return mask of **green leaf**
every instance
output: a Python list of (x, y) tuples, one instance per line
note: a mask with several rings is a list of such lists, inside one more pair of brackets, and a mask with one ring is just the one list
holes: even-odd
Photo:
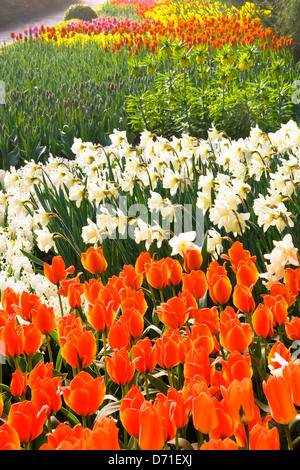
[(70, 411), (63, 407), (61, 407), (59, 411), (68, 419), (68, 421), (74, 425), (79, 424), (81, 424), (80, 420), (72, 413)]
[(150, 374), (148, 374), (148, 378), (150, 382), (157, 390), (165, 395), (167, 395), (167, 394), (169, 387), (166, 383), (154, 376)]

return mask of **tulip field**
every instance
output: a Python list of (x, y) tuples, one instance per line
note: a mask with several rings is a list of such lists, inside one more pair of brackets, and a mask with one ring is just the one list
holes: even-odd
[(299, 64), (293, 59), (293, 40), (263, 26), (262, 18), (273, 13), (249, 1), (239, 8), (227, 2), (176, 0), (109, 0), (92, 22), (75, 19), (51, 27), (35, 26), (25, 32), (12, 31), (13, 44), (0, 48), (0, 80), (5, 83), (6, 102), (0, 106), (0, 294), (0, 450), (86, 450), (127, 451), (184, 451), (193, 456), (202, 450), (300, 450), (300, 193), (300, 151)]

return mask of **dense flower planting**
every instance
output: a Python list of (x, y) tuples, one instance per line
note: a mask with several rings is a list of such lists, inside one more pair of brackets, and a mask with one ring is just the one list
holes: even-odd
[[(299, 324), (299, 256), (297, 246), (297, 199), (299, 179), (299, 128), (292, 121), (274, 134), (264, 135), (257, 127), (246, 141), (231, 141), (215, 129), (211, 130), (209, 141), (198, 141), (186, 135), (172, 141), (156, 137), (145, 131), (141, 145), (136, 151), (129, 146), (125, 134), (116, 131), (111, 135), (112, 145), (106, 148), (76, 139), (72, 148), (76, 158), (72, 161), (53, 158), (43, 165), (29, 163), (19, 170), (12, 169), (2, 174), (3, 251), (0, 342), (3, 360), (1, 366), (1, 411), (4, 422), (0, 428), (1, 448), (6, 449), (189, 449), (292, 449), (298, 440), (297, 417), (299, 402), (297, 387)], [(152, 211), (160, 211), (163, 221), (175, 222), (175, 204), (190, 192), (190, 204), (209, 214), (209, 238), (201, 246), (197, 244), (197, 230), (168, 235), (157, 222), (154, 227), (138, 216), (128, 216), (119, 208), (120, 197), (127, 195), (132, 203), (143, 200)], [(46, 254), (53, 253), (47, 262), (37, 258), (37, 248)], [(133, 227), (133, 237), (122, 237), (126, 228)], [(266, 234), (253, 240), (253, 230)], [(83, 245), (77, 245), (75, 226)], [(131, 256), (131, 262), (122, 262), (122, 258)], [(197, 181), (197, 189), (189, 190)]]

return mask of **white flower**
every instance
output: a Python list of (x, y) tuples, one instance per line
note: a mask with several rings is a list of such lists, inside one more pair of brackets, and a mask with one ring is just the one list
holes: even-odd
[(84, 186), (81, 184), (75, 183), (74, 185), (70, 187), (69, 192), (69, 198), (71, 201), (75, 201), (76, 203), (77, 208), (79, 208), (81, 204), (84, 194)]
[(276, 377), (282, 376), (282, 374), (284, 367), (288, 365), (289, 363), (276, 352), (275, 353), (274, 358), (271, 358), (271, 362), (275, 362), (280, 364), (280, 367), (275, 368), (273, 365), (269, 365), (270, 373), (274, 376), (278, 376)]
[(172, 250), (171, 256), (175, 256), (175, 255), (179, 254), (183, 256), (183, 254), (186, 250), (193, 249), (202, 250), (192, 242), (195, 240), (196, 235), (196, 231), (191, 231), (189, 232), (182, 233), (177, 236), (173, 236), (169, 241), (169, 245), (171, 246)]
[(34, 230), (34, 231), (37, 236), (37, 243), (40, 250), (43, 251), (47, 252), (51, 249), (55, 247), (55, 243), (53, 239), (53, 234), (51, 234), (48, 228), (44, 226), (44, 229), (38, 229)]

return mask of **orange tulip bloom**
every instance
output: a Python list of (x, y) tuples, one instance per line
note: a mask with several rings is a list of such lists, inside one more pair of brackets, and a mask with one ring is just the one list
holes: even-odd
[(184, 251), (183, 250), (184, 265), (184, 269), (186, 273), (188, 273), (192, 271), (196, 271), (200, 269), (203, 262), (203, 258), (201, 252), (195, 248), (191, 248)]
[(143, 275), (143, 278), (146, 278), (146, 274), (145, 265), (147, 264), (151, 264), (152, 260), (153, 261), (155, 254), (151, 259), (149, 252), (142, 252), (138, 257), (136, 260), (135, 265), (135, 270), (138, 275), (140, 274)]
[(197, 270), (199, 271), (192, 271), (188, 274), (183, 274), (182, 281), (183, 279), (182, 288), (183, 291), (187, 290), (191, 292), (195, 299), (200, 299), (204, 296), (207, 291), (208, 287), (205, 275), (203, 271)]
[(206, 324), (209, 328), (212, 334), (212, 335), (216, 335), (218, 333), (219, 329), (219, 315), (218, 310), (216, 306), (211, 307), (213, 308), (207, 308), (199, 309), (195, 311), (194, 316), (195, 322)]
[(255, 302), (252, 293), (252, 288), (244, 285), (238, 284), (234, 287), (233, 294), (233, 303), (236, 308), (244, 313), (249, 313), (254, 311), (255, 307)]
[(6, 423), (0, 426), (0, 450), (13, 450), (13, 451), (21, 449), (20, 442), (18, 434), (14, 428)]
[(215, 261), (209, 264), (207, 271), (207, 279), (209, 291), (209, 294), (213, 302), (218, 305), (223, 305), (228, 302), (231, 295), (232, 290), (232, 286), (230, 281), (227, 275), (226, 269), (217, 262)]
[(66, 404), (76, 413), (81, 416), (93, 415), (98, 409), (103, 402), (106, 391), (106, 388), (103, 377), (97, 377), (94, 379), (91, 375), (84, 371), (82, 371), (73, 378), (68, 387), (62, 387), (63, 395)]
[(156, 311), (159, 319), (165, 325), (169, 327), (174, 329), (178, 328), (180, 329), (186, 322), (189, 318), (189, 314), (190, 310), (187, 307), (186, 302), (182, 298), (176, 297), (172, 297), (166, 302), (160, 304), (160, 309)]
[(193, 423), (195, 428), (199, 431), (204, 434), (208, 434), (209, 433), (218, 426), (218, 419), (216, 411), (214, 404), (214, 400), (212, 398), (207, 392), (202, 392), (192, 400), (192, 409)]
[(20, 298), (20, 306), (15, 308), (15, 313), (19, 315), (26, 321), (32, 321), (32, 313), (43, 303), (38, 295), (29, 293), (25, 291), (23, 291)]
[(109, 346), (113, 350), (117, 350), (123, 347), (129, 351), (132, 348), (130, 343), (131, 337), (126, 317), (121, 315), (119, 319), (113, 323), (109, 331), (107, 338)]
[(286, 268), (284, 278), (285, 284), (288, 290), (293, 294), (297, 296), (299, 294), (300, 288), (300, 268), (293, 269), (291, 268)]
[(282, 363), (277, 361), (277, 354), (288, 363), (292, 362), (290, 351), (290, 349), (287, 349), (282, 342), (278, 341), (276, 341), (273, 345), (269, 352), (268, 357), (268, 365), (271, 370), (278, 369), (278, 370), (282, 368)]
[(25, 443), (29, 442), (39, 436), (43, 431), (43, 426), (46, 420), (47, 416), (47, 405), (42, 406), (40, 410), (36, 403), (31, 402), (33, 401), (24, 400), (24, 401), (12, 404), (9, 411), (7, 420), (7, 424), (13, 427), (17, 433), (20, 441)]
[(287, 319), (288, 315), (288, 305), (283, 296), (280, 295), (276, 296), (267, 295), (263, 295), (264, 300), (264, 304), (269, 308), (272, 314), (273, 324), (276, 327), (281, 325), (285, 323)]
[(210, 375), (210, 367), (209, 356), (205, 348), (201, 346), (189, 350), (186, 355), (184, 365), (184, 377), (192, 379), (195, 375), (199, 375), (203, 377), (207, 383), (209, 383)]
[(120, 291), (120, 306), (121, 312), (131, 308), (137, 309), (140, 312), (141, 316), (145, 314), (148, 308), (148, 306), (144, 293), (141, 289), (137, 291), (131, 288), (125, 288)]
[(164, 259), (157, 261), (153, 261), (149, 264), (145, 264), (146, 276), (147, 281), (153, 288), (157, 289), (161, 289), (165, 288), (168, 284), (169, 279), (170, 275), (170, 270), (167, 261)]
[(67, 334), (66, 338), (60, 338), (61, 352), (62, 356), (71, 367), (82, 369), (89, 366), (92, 362), (95, 357), (96, 353), (96, 341), (94, 336), (91, 331), (86, 331), (85, 327), (80, 328), (74, 328)]
[(235, 441), (228, 437), (224, 439), (211, 439), (207, 442), (201, 445), (200, 450), (223, 450), (221, 451), (228, 450), (239, 450), (239, 446), (238, 445)]
[(162, 419), (162, 424), (164, 436), (164, 442), (174, 439), (177, 429), (174, 415), (175, 411), (176, 403), (170, 400), (162, 393), (157, 393), (154, 404), (154, 409), (158, 412)]
[(228, 255), (224, 254), (221, 255), (221, 258), (229, 260), (231, 264), (232, 270), (236, 273), (240, 262), (244, 262), (249, 260), (253, 262), (253, 264), (256, 260), (256, 256), (251, 256), (250, 252), (249, 251), (244, 249), (242, 243), (237, 241), (238, 242), (234, 242), (230, 249), (228, 251)]
[(275, 427), (269, 429), (265, 425), (255, 424), (250, 431), (250, 450), (280, 450), (280, 439), (278, 429)]
[(73, 282), (68, 285), (67, 297), (70, 308), (74, 309), (78, 309), (82, 304), (82, 299), (81, 297), (84, 292), (84, 285), (76, 282)]
[(146, 400), (142, 405), (139, 412), (139, 445), (141, 450), (161, 450), (164, 445), (164, 434), (163, 427), (162, 418), (158, 410), (156, 410), (152, 403)]
[(255, 415), (255, 407), (253, 389), (252, 382), (250, 378), (245, 378), (241, 381), (235, 380), (231, 382), (227, 389), (223, 386), (220, 387), (221, 392), (225, 401), (226, 406), (230, 413), (237, 423), (245, 424), (249, 424), (253, 419)]
[(36, 353), (39, 349), (42, 343), (42, 333), (34, 323), (29, 323), (31, 324), (24, 324), (23, 323), (22, 328), (24, 331), (24, 353), (28, 356), (30, 356)]
[(286, 302), (287, 302), (288, 308), (292, 305), (293, 305), (296, 299), (297, 295), (290, 291), (287, 285), (278, 282), (274, 282), (271, 286), (270, 291), (270, 295), (274, 297), (279, 296), (277, 295), (283, 296)]
[(26, 394), (27, 386), (27, 372), (23, 373), (18, 369), (16, 369), (12, 374), (12, 379), (10, 385), (10, 390), (12, 394), (13, 395), (19, 397)]
[(240, 261), (237, 267), (236, 276), (237, 283), (240, 284), (250, 287), (250, 286), (255, 285), (259, 278), (259, 274), (255, 264), (251, 259), (246, 260), (248, 261)]
[(118, 438), (119, 430), (113, 419), (109, 417), (102, 417), (101, 419), (97, 419), (94, 424), (92, 431), (91, 442), (92, 440), (92, 445), (91, 450), (120, 450), (119, 442)]
[(212, 386), (220, 387), (221, 384), (227, 389), (229, 385), (234, 379), (241, 381), (246, 377), (251, 378), (253, 373), (251, 359), (250, 355), (245, 353), (241, 353), (236, 350), (229, 354), (226, 361), (219, 357), (211, 364), (210, 375), (210, 381)]
[(234, 433), (237, 425), (235, 421), (232, 417), (226, 406), (224, 399), (220, 400), (213, 398), (218, 424), (214, 429), (210, 431), (209, 436), (212, 439), (224, 439), (232, 436)]
[(272, 418), (278, 423), (286, 425), (293, 421), (297, 415), (297, 411), (294, 405), (291, 393), (291, 389), (288, 381), (284, 377), (280, 376), (269, 376), (268, 380), (263, 382), (263, 390), (268, 401), (269, 406), (271, 411)]
[(33, 388), (35, 383), (39, 379), (51, 378), (53, 369), (54, 366), (52, 362), (48, 363), (45, 363), (41, 361), (39, 361), (31, 371), (28, 378), (28, 384), (31, 389)]
[(87, 253), (82, 253), (81, 257), (81, 261), (84, 268), (88, 271), (93, 274), (100, 274), (106, 270), (107, 268), (107, 262), (103, 254), (103, 251), (101, 247), (100, 247), (96, 249), (92, 247), (91, 247), (85, 252)]
[(255, 333), (259, 336), (263, 338), (268, 339), (273, 338), (274, 334), (273, 325), (273, 316), (271, 310), (267, 306), (263, 304), (259, 304), (254, 312), (252, 316), (252, 322)]
[(20, 295), (13, 290), (12, 288), (8, 287), (6, 287), (1, 298), (1, 303), (3, 308), (8, 315), (15, 313), (15, 307), (19, 306), (20, 299)]
[(111, 379), (116, 383), (120, 385), (125, 385), (130, 382), (133, 377), (135, 370), (134, 363), (130, 362), (128, 351), (124, 347), (116, 351), (115, 351), (112, 357), (105, 357), (106, 364), (108, 373)]
[(86, 440), (87, 434), (87, 430), (83, 428), (81, 424), (77, 424), (72, 428), (64, 423), (60, 423), (54, 430), (52, 433), (47, 434), (48, 441), (41, 446), (39, 450), (56, 450), (58, 449), (63, 450), (88, 450)]
[(186, 328), (187, 337), (189, 337), (192, 343), (195, 348), (203, 347), (206, 351), (209, 356), (213, 351), (215, 347), (215, 343), (214, 338), (209, 328), (206, 324), (195, 321), (191, 327), (191, 332)]
[(170, 272), (168, 281), (168, 285), (172, 286), (176, 286), (177, 285), (181, 282), (182, 278), (182, 269), (181, 265), (178, 260), (173, 259), (169, 257), (164, 259), (167, 262), (169, 269)]
[(65, 269), (65, 264), (62, 257), (60, 256), (55, 256), (52, 258), (52, 262), (51, 267), (48, 263), (44, 263), (44, 273), (46, 277), (49, 281), (50, 282), (55, 285), (58, 286), (60, 282), (64, 280), (68, 275), (73, 273), (75, 269), (74, 266), (70, 266), (69, 268)]
[(140, 372), (145, 374), (150, 373), (155, 369), (156, 365), (156, 360), (154, 351), (154, 347), (152, 347), (151, 341), (148, 336), (143, 339), (140, 339), (136, 344), (132, 346), (132, 361), (134, 362), (136, 370)]
[(124, 265), (123, 267), (123, 271), (119, 274), (119, 278), (121, 279), (125, 287), (130, 287), (135, 290), (138, 290), (141, 286), (143, 282), (143, 274), (137, 274), (136, 270), (135, 269), (132, 265)]
[(282, 373), (283, 377), (287, 380), (290, 386), (292, 399), (294, 404), (297, 406), (300, 406), (300, 365), (299, 361), (294, 363), (290, 363), (284, 367)]
[(242, 353), (246, 350), (253, 340), (254, 335), (253, 331), (251, 327), (248, 323), (243, 323), (237, 318), (228, 320), (224, 323), (220, 321), (220, 343), (227, 351), (232, 352), (236, 350)]
[(9, 317), (5, 326), (1, 329), (0, 336), (1, 342), (0, 340), (0, 345), (1, 353), (6, 357), (16, 357), (24, 353), (25, 337), (25, 333), (24, 328), (17, 324), (17, 319), (13, 316)]
[(61, 377), (56, 377), (52, 378), (41, 378), (36, 380), (32, 387), (32, 393), (31, 400), (38, 405), (39, 409), (46, 404), (48, 408), (47, 415), (55, 414), (60, 409), (62, 405), (61, 394), (61, 387), (62, 381)]
[(104, 299), (99, 298), (95, 300), (94, 304), (90, 305), (89, 306), (87, 314), (87, 319), (94, 329), (101, 332), (104, 332), (110, 329), (115, 319), (116, 315), (114, 308), (114, 303), (115, 302), (111, 301), (107, 303)]
[(285, 331), (288, 338), (294, 341), (295, 339), (296, 341), (300, 339), (300, 317), (293, 317), (290, 322), (285, 322)]
[(173, 418), (174, 416), (175, 425), (176, 429), (180, 429), (187, 425), (188, 423), (189, 412), (189, 408), (184, 398), (183, 391), (181, 390), (177, 390), (173, 387), (169, 387), (167, 394), (167, 399), (172, 403), (175, 410)]
[(141, 407), (145, 400), (144, 396), (137, 386), (132, 385), (129, 391), (121, 401), (120, 410), (120, 419), (124, 427), (129, 434), (137, 439), (139, 436), (139, 412)]
[(156, 363), (161, 367), (165, 369), (168, 369), (173, 367), (180, 363), (184, 363), (184, 353), (182, 345), (182, 338), (178, 330), (174, 330), (170, 328), (159, 338), (156, 339), (154, 345), (154, 351)]
[(96, 300), (98, 297), (99, 293), (103, 286), (102, 280), (98, 279), (93, 279), (93, 278), (88, 281), (85, 281), (83, 291), (85, 298), (89, 303), (90, 304), (94, 304)]
[(134, 308), (126, 308), (122, 310), (122, 314), (121, 317), (126, 318), (131, 339), (135, 340), (139, 338), (140, 338), (143, 333), (144, 329), (144, 318), (142, 314), (141, 314), (139, 310), (133, 307)]
[(53, 307), (49, 307), (45, 304), (41, 304), (37, 309), (32, 312), (32, 320), (41, 332), (43, 334), (50, 334), (56, 327), (56, 322), (55, 315)]

